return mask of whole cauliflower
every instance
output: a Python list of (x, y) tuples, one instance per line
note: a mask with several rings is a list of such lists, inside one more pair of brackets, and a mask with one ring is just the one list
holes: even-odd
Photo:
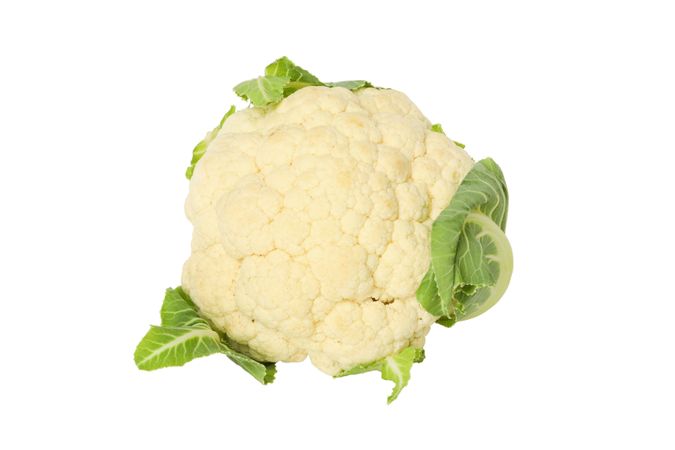
[(431, 130), (431, 124), (405, 94), (394, 90), (367, 88), (353, 92), (343, 87), (305, 87), (281, 101), (274, 109), (251, 108), (239, 111), (227, 119), (194, 169), (185, 211), (194, 226), (192, 253), (183, 268), (182, 286), (201, 311), (219, 330), (244, 347), (254, 358), (266, 361), (300, 361), (309, 356), (314, 365), (331, 376), (360, 364), (384, 358), (410, 346), (423, 347), (425, 336), (436, 319), (421, 306), (414, 295), (430, 264), (430, 230), (433, 221), (446, 206), (474, 162), (466, 152), (443, 134)]
[(223, 354), (264, 385), (274, 381), (277, 361), (300, 361), (309, 356), (314, 366), (336, 377), (375, 371), (396, 384), (387, 402), (394, 401), (410, 379), (411, 366), (424, 359), (423, 340), (434, 322), (448, 327), (485, 312), (499, 300), (509, 284), (514, 259), (505, 232), (509, 196), (501, 169), (490, 157), (474, 163), (461, 145), (447, 138), (439, 124), (432, 125), (401, 91), (377, 88), (362, 79), (327, 84), (283, 56), (266, 67), (265, 75), (239, 84), (233, 90), (254, 107), (237, 112), (233, 105), (218, 125), (195, 148), (186, 175), (191, 181), (185, 210), (194, 227), (191, 257), (184, 263), (181, 288), (167, 289), (161, 311), (161, 325), (151, 327), (134, 351), (135, 364), (144, 371), (179, 365), (215, 353)]

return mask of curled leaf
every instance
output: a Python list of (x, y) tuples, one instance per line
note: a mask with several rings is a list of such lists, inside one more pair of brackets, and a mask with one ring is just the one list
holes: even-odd
[(311, 86), (342, 87), (353, 91), (374, 86), (370, 82), (363, 80), (354, 80), (335, 82), (322, 82), (313, 74), (292, 62), (289, 58), (283, 56), (266, 66), (264, 75), (238, 84), (234, 89), (235, 93), (243, 99), (249, 101), (254, 107), (267, 107), (277, 103), (300, 89)]
[(355, 366), (351, 369), (341, 372), (335, 377), (341, 377), (351, 375), (359, 374), (371, 371), (380, 371), (383, 379), (393, 381), (395, 384), (393, 391), (386, 401), (389, 403), (393, 402), (408, 383), (410, 379), (410, 373), (413, 363), (418, 363), (423, 361), (425, 356), (424, 350), (419, 348), (409, 347), (396, 354), (370, 363)]
[(422, 281), (416, 293), (418, 301), (430, 313), (441, 318), (440, 323), (448, 327), (458, 320), (464, 320), (477, 316), (495, 304), (503, 294), (510, 280), (513, 264), (511, 249), (504, 232), (508, 207), (508, 193), (501, 169), (494, 161), (488, 158), (477, 162), (466, 176), (448, 205), (434, 221), (431, 233), (431, 266)]
[(183, 290), (179, 287), (175, 289), (167, 289), (161, 311), (162, 326), (152, 326), (136, 348), (134, 359), (139, 369), (150, 370), (173, 366), (181, 366), (194, 359), (216, 353), (222, 353), (246, 371), (264, 385), (273, 382), (276, 372), (275, 363), (260, 362), (243, 353), (234, 350), (228, 343), (227, 337), (213, 328), (209, 322), (199, 315), (197, 307)]
[(190, 165), (186, 171), (186, 178), (191, 179), (197, 162), (202, 158), (206, 151), (208, 146), (217, 135), (224, 123), (236, 110), (234, 104), (225, 114), (218, 125), (213, 130), (208, 133), (204, 139), (197, 144), (193, 150), (193, 153)]

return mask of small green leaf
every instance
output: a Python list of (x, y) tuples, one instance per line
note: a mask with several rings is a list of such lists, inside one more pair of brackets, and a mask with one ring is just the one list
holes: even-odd
[(216, 128), (209, 132), (204, 139), (197, 144), (193, 150), (193, 154), (190, 166), (186, 169), (186, 178), (191, 179), (197, 162), (202, 158), (206, 151), (208, 146), (217, 135), (224, 123), (236, 110), (234, 104), (225, 114)]
[(369, 363), (356, 366), (351, 369), (341, 372), (335, 377), (341, 377), (351, 375), (359, 374), (371, 371), (381, 371), (382, 379), (393, 381), (395, 384), (393, 391), (386, 401), (389, 403), (393, 402), (408, 383), (410, 379), (410, 373), (413, 363), (418, 363), (424, 361), (424, 350), (419, 348), (408, 347), (397, 354)]
[[(445, 134), (445, 133), (440, 123), (436, 123), (431, 126), (431, 131), (440, 133)], [(457, 141), (452, 141), (454, 144), (461, 148), (465, 148), (465, 145)]]
[(512, 269), (512, 253), (504, 232), (508, 206), (508, 193), (501, 169), (490, 159), (485, 159), (475, 164), (463, 180), (448, 206), (433, 222), (431, 236), (431, 266), (417, 290), (417, 300), (431, 314), (445, 318), (439, 322), (446, 326), (453, 324), (455, 320), (465, 320), (484, 312), (496, 303), (503, 294), (509, 282)]
[(184, 292), (181, 287), (173, 289), (170, 288), (166, 290), (163, 304), (160, 313), (162, 326), (171, 327), (184, 327), (207, 328), (211, 328), (207, 321), (198, 315), (196, 306), (188, 296)]
[(348, 89), (352, 91), (356, 91), (360, 89), (374, 87), (370, 82), (363, 80), (347, 80), (349, 81), (331, 82), (326, 84), (326, 86), (333, 87), (340, 87)]
[(290, 81), (287, 77), (266, 76), (262, 76), (241, 83), (234, 87), (235, 93), (243, 99), (249, 101), (255, 106), (261, 107), (280, 102), (284, 97), (284, 90)]
[(262, 362), (257, 361), (245, 354), (235, 351), (225, 343), (225, 339), (220, 341), (221, 349), (219, 350), (229, 358), (229, 359), (242, 368), (263, 384), (268, 384), (273, 382), (276, 374), (276, 367), (274, 363)]
[(295, 65), (291, 60), (284, 56), (278, 59), (266, 67), (265, 72), (265, 77), (279, 77), (288, 79), (288, 82), (284, 89), (283, 96), (284, 98), (301, 88), (309, 86), (322, 86), (323, 84), (317, 77), (299, 66)]
[[(429, 312), (437, 316), (443, 316), (443, 313), (440, 308), (441, 300), (438, 293), (438, 286), (436, 282), (435, 275), (432, 267), (430, 266), (427, 272), (421, 282), (416, 292), (416, 296), (419, 303)], [(445, 314), (445, 318), (449, 317), (454, 314), (454, 309)]]
[(289, 58), (284, 56), (274, 61), (265, 68), (265, 75), (239, 84), (234, 89), (235, 93), (245, 100), (249, 100), (254, 107), (266, 107), (277, 103), (300, 89), (311, 86), (342, 87), (355, 91), (363, 88), (374, 87), (370, 82), (363, 80), (354, 80), (326, 83), (322, 82), (313, 74), (292, 62)]
[(402, 390), (408, 383), (410, 379), (410, 373), (413, 363), (418, 363), (424, 360), (424, 350), (410, 347), (404, 350), (397, 355), (385, 358), (382, 370), (382, 378), (388, 380), (393, 381), (395, 385), (393, 392), (388, 398), (388, 403), (393, 402), (398, 396)]
[(222, 353), (257, 379), (260, 383), (267, 384), (273, 382), (276, 372), (276, 367), (274, 363), (257, 361), (246, 354), (236, 351), (228, 344), (228, 337), (214, 329), (208, 321), (200, 316), (197, 308), (190, 298), (179, 286), (175, 289), (167, 289), (161, 311), (162, 326), (153, 326), (138, 345), (134, 357), (137, 366), (143, 370), (152, 370), (172, 366), (181, 366), (196, 358), (216, 353)]
[(312, 83), (316, 85), (322, 85), (321, 81), (315, 76), (309, 72), (293, 63), (291, 60), (284, 56), (278, 59), (266, 67), (265, 72), (265, 76), (270, 76), (287, 78), (291, 81), (298, 81), (308, 83)]

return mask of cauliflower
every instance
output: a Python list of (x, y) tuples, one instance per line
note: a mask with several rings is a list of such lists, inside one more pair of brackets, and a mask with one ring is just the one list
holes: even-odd
[[(475, 280), (476, 267), (463, 268), (462, 263), (446, 275), (447, 244), (435, 255), (432, 229), (475, 164), (461, 145), (447, 138), (438, 125), (432, 125), (406, 95), (396, 90), (375, 88), (365, 81), (323, 83), (284, 57), (269, 66), (265, 76), (238, 85), (234, 90), (255, 105), (235, 113), (233, 107), (216, 129), (195, 148), (193, 162), (186, 175), (192, 179), (184, 210), (194, 226), (191, 255), (183, 266), (182, 289), (168, 292), (162, 314), (163, 326), (167, 329), (184, 327), (172, 311), (194, 310), (198, 336), (163, 336), (167, 339), (195, 340), (194, 351), (208, 354), (220, 350), (262, 380), (270, 377), (268, 362), (309, 360), (324, 373), (336, 376), (376, 369), (397, 383), (396, 396), (408, 380), (410, 366), (423, 358), (421, 350), (430, 327), (437, 320), (446, 325), (471, 314), (476, 315), (494, 304), (508, 284), (510, 270), (500, 270), (511, 255), (507, 240), (501, 238), (506, 216), (481, 223), (480, 205), (449, 216), (457, 234), (450, 246), (456, 254), (475, 254), (472, 243), (488, 239), (482, 249), (493, 248), (493, 254), (485, 254), (480, 269), (490, 274), (491, 255), (498, 262), (492, 277)], [(440, 223), (442, 243), (447, 234), (448, 220)], [(460, 234), (467, 239), (464, 249), (457, 241)], [(140, 356), (151, 362), (154, 353)], [(444, 294), (450, 276), (450, 292)]]
[(402, 92), (370, 88), (352, 92), (345, 88), (305, 87), (282, 101), (274, 110), (246, 109), (229, 117), (194, 170), (186, 203), (186, 214), (194, 226), (192, 254), (183, 268), (182, 287), (214, 325), (238, 343), (246, 345), (255, 358), (268, 361), (300, 361), (309, 356), (313, 364), (330, 375), (390, 355), (410, 346), (423, 347), (425, 336), (436, 319), (418, 303), (415, 293), (429, 265), (429, 235), (433, 219), (444, 209), (474, 161), (445, 135), (430, 130), (431, 124)]

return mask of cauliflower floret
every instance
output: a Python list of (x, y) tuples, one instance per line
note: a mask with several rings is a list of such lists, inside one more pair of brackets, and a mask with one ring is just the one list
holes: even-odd
[(182, 286), (215, 326), (246, 348), (257, 358), (270, 361), (299, 361), (309, 356), (314, 365), (328, 374), (385, 357), (412, 345), (421, 346), (430, 327), (437, 318), (424, 311), (414, 294), (429, 265), (429, 232), (434, 218), (445, 208), (474, 161), (443, 134), (430, 131), (430, 123), (405, 95), (394, 90), (364, 89), (354, 92), (343, 88), (307, 87), (294, 93), (268, 112), (255, 107), (238, 112), (228, 119), (194, 170), (185, 212), (194, 226), (192, 252), (183, 269)]

